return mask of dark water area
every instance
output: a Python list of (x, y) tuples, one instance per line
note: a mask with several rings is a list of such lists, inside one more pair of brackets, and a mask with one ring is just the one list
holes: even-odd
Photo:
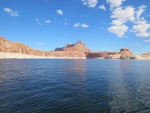
[(18, 60), (16, 59), (12, 60), (6, 59), (8, 60), (0, 60), (0, 113), (150, 113), (150, 61), (146, 60), (82, 60), (50, 59)]

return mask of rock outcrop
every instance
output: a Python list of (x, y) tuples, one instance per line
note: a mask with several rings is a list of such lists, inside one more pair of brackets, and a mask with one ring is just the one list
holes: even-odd
[(98, 58), (113, 59), (136, 59), (136, 58), (129, 49), (123, 48), (119, 51), (121, 52), (87, 52), (86, 54), (86, 58)]
[(42, 51), (33, 49), (26, 45), (18, 42), (11, 42), (7, 40), (2, 37), (0, 37), (0, 51), (3, 52), (14, 53), (18, 53), (32, 55), (38, 56), (53, 57), (68, 57), (66, 58), (71, 57), (86, 57), (85, 53), (83, 52), (87, 51), (91, 51), (90, 50), (86, 48), (85, 44), (80, 41), (75, 44), (70, 44), (70, 47), (69, 45), (65, 47), (61, 50), (57, 51), (59, 50), (53, 51)]
[(150, 59), (150, 51), (149, 53), (145, 53), (140, 55), (142, 57), (146, 59)]
[(91, 59), (100, 58), (104, 58), (108, 56), (108, 52), (86, 52), (86, 58)]
[(64, 47), (60, 48), (56, 48), (55, 51), (73, 51), (86, 52), (90, 52), (90, 50), (86, 48), (85, 43), (83, 43), (80, 41), (76, 42), (78, 43), (72, 44), (68, 44)]
[(33, 49), (26, 45), (18, 42), (11, 42), (1, 37), (0, 38), (0, 51), (3, 52), (18, 53), (26, 54), (40, 56), (44, 56), (45, 52), (43, 51), (41, 51)]
[(135, 54), (134, 56), (130, 50), (126, 48), (123, 48), (119, 51), (121, 52), (110, 52), (109, 51), (108, 56), (105, 57), (105, 59), (136, 59)]
[(105, 59), (120, 59), (121, 54), (118, 52), (108, 52), (108, 56), (105, 57)]
[(120, 59), (136, 59), (135, 54), (134, 56), (130, 50), (126, 48), (122, 48), (120, 51), (121, 57), (120, 55)]
[(131, 56), (132, 54), (132, 53), (129, 49), (125, 48), (123, 48), (120, 50), (120, 54), (123, 56)]
[[(71, 58), (75, 57), (82, 58), (97, 58), (114, 59), (134, 59), (136, 58), (129, 49), (124, 48), (119, 51), (121, 52), (105, 52), (107, 51), (99, 52), (94, 52), (88, 49), (85, 44), (80, 41), (74, 44), (68, 44), (64, 47), (60, 48), (56, 48), (55, 51), (42, 51), (33, 49), (26, 45), (18, 42), (11, 42), (7, 40), (2, 37), (0, 37), (0, 52), (16, 53), (23, 54), (38, 56), (45, 57), (56, 57), (67, 58), (71, 57)], [(145, 57), (150, 56), (150, 52), (149, 54), (144, 54), (141, 56)]]

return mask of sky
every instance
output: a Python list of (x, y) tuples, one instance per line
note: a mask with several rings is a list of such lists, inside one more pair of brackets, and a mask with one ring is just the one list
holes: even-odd
[(86, 44), (87, 48), (94, 51), (120, 51), (121, 48), (126, 48), (130, 49), (133, 53), (138, 54), (146, 53), (150, 52), (150, 0), (0, 0), (0, 36), (1, 36), (13, 42), (20, 42), (25, 44), (35, 49), (48, 51), (53, 50), (57, 47), (62, 47), (68, 44), (76, 43), (79, 39)]

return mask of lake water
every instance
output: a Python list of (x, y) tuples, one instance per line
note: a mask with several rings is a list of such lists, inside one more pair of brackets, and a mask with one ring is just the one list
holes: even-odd
[(146, 60), (86, 60), (46, 59), (23, 60), (19, 60), (15, 59), (11, 60), (0, 60), (0, 113), (150, 113), (150, 61)]

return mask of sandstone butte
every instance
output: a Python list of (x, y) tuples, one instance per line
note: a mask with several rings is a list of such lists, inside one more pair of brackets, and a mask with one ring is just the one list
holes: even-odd
[[(76, 57), (81, 58), (97, 58), (114, 59), (135, 59), (136, 57), (136, 56), (132, 54), (132, 53), (129, 49), (123, 48), (119, 51), (121, 52), (109, 52), (105, 51), (97, 52), (92, 51), (86, 47), (85, 43), (83, 43), (80, 41), (74, 44), (68, 44), (64, 47), (60, 48), (57, 48), (53, 51), (42, 51), (33, 49), (26, 45), (19, 42), (11, 42), (7, 40), (0, 36), (0, 52), (13, 53), (25, 54), (30, 55), (45, 57), (68, 58), (72, 58)], [(143, 54), (140, 56), (145, 57), (149, 57), (150, 55), (150, 53), (146, 54)]]

